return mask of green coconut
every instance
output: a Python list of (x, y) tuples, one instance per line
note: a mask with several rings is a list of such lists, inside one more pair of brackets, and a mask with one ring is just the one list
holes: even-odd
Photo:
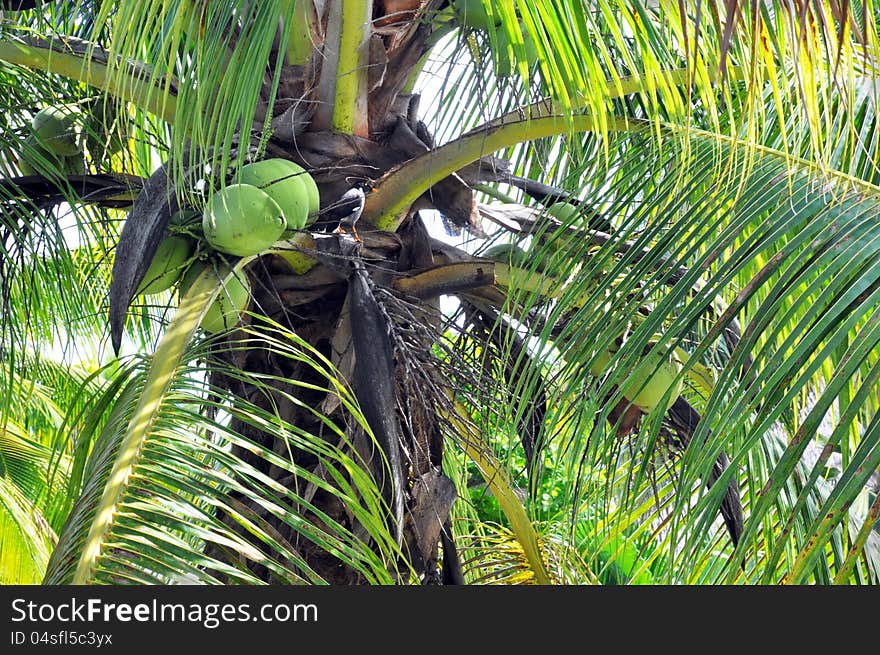
[(51, 152), (61, 156), (71, 156), (81, 152), (82, 148), (81, 130), (79, 124), (79, 111), (68, 107), (58, 107), (50, 106), (39, 111), (32, 119), (32, 131), (42, 146)]
[(284, 214), (287, 230), (299, 230), (305, 228), (310, 212), (310, 193), (304, 178), (309, 175), (299, 165), (284, 159), (274, 158), (248, 164), (241, 168), (240, 179), (241, 183), (255, 186), (268, 194), (279, 206)]
[(18, 163), (18, 166), (20, 170), (22, 176), (31, 176), (39, 174), (35, 168), (31, 164), (24, 156), (20, 156)]
[[(209, 307), (200, 325), (207, 333), (215, 333), (232, 328), (238, 323), (241, 313), (246, 309), (250, 295), (251, 287), (245, 274), (240, 272), (229, 280)], [(195, 261), (184, 273), (180, 280), (177, 293), (182, 297), (190, 289), (198, 276), (212, 265), (207, 261)]]
[(307, 171), (303, 171), (301, 178), (307, 190), (309, 203), (309, 211), (306, 226), (313, 224), (317, 220), (320, 210), (320, 195), (319, 190), (315, 181), (311, 175)]
[(481, 256), (485, 258), (523, 268), (529, 267), (528, 253), (523, 249), (513, 244), (506, 243), (495, 245), (487, 249)]
[[(637, 366), (633, 375), (633, 381), (624, 392), (625, 396), (643, 411), (648, 413), (660, 404), (671, 388), (667, 401), (667, 405), (663, 407), (663, 412), (681, 393), (683, 380), (676, 380), (682, 366), (675, 356), (667, 356), (657, 352), (649, 352)], [(650, 349), (656, 344), (649, 344)]]
[(208, 333), (215, 333), (231, 329), (239, 322), (241, 314), (247, 307), (251, 290), (250, 285), (245, 274), (239, 272), (229, 279), (207, 311), (201, 323), (201, 327)]
[(221, 252), (238, 256), (247, 256), (256, 254), (265, 250), (281, 237), (286, 227), (284, 214), (279, 205), (267, 193), (252, 185), (246, 184), (232, 184), (214, 193), (209, 200), (202, 219), (203, 232), (209, 245)]
[(576, 206), (570, 203), (563, 202), (559, 202), (550, 206), (546, 209), (546, 213), (556, 218), (561, 222), (566, 224), (575, 221), (581, 214), (580, 209)]
[(138, 293), (147, 295), (159, 293), (172, 287), (184, 271), (184, 267), (192, 252), (191, 242), (184, 237), (171, 235), (167, 237), (160, 243), (139, 287)]
[(66, 168), (65, 158), (47, 150), (40, 142), (35, 135), (31, 134), (25, 140), (25, 147), (20, 154), (18, 162), (22, 175), (42, 175), (54, 173), (64, 173)]
[(196, 260), (186, 269), (180, 278), (180, 281), (178, 287), (178, 295), (181, 297), (185, 295), (187, 291), (189, 291), (198, 275), (207, 268), (208, 264), (204, 261), (200, 260)]
[(597, 377), (604, 375), (611, 361), (612, 356), (609, 351), (602, 351), (596, 355), (590, 366), (591, 374)]
[[(662, 402), (668, 391), (672, 389), (667, 399), (667, 404), (663, 409), (664, 413), (668, 406), (681, 394), (683, 379), (675, 380), (681, 369), (681, 361), (676, 354), (668, 355), (652, 350), (657, 343), (649, 343), (645, 350), (645, 355), (636, 366), (626, 387), (622, 389), (623, 395), (644, 412), (649, 413)], [(611, 364), (616, 352), (612, 351), (603, 351), (595, 356), (590, 366), (591, 373), (595, 376), (603, 376)]]
[(308, 215), (305, 226), (310, 225), (316, 221), (320, 208), (320, 194), (316, 182), (309, 172), (297, 164), (289, 160), (279, 158), (275, 158), (246, 165), (242, 170), (255, 164), (261, 164), (264, 162), (276, 162), (276, 165), (286, 167), (281, 169), (282, 175), (271, 177), (266, 181), (269, 182), (292, 176), (301, 181), (305, 188), (307, 194), (308, 204)]
[(470, 28), (487, 30), (493, 28), (501, 22), (500, 16), (495, 15), (490, 16), (485, 6), (481, 0), (454, 0), (453, 4), (456, 15), (463, 25)]

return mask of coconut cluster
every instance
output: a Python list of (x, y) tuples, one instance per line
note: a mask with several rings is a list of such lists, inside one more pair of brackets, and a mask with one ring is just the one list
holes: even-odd
[(118, 122), (116, 106), (105, 98), (98, 97), (89, 101), (81, 101), (75, 104), (44, 107), (33, 116), (24, 141), (24, 146), (18, 154), (17, 160), (22, 176), (39, 175), (50, 177), (57, 175), (85, 175), (87, 159), (100, 168), (99, 162), (125, 149), (127, 141), (114, 127)]
[(72, 105), (46, 107), (37, 112), (32, 119), (29, 133), (25, 140), (25, 146), (20, 155), (18, 164), (23, 175), (34, 175), (48, 173), (82, 174), (84, 172), (82, 114), (76, 106)]
[[(240, 257), (252, 256), (266, 251), (286, 234), (304, 229), (314, 223), (318, 216), (320, 201), (317, 185), (309, 173), (293, 162), (276, 158), (250, 163), (241, 168), (236, 182), (222, 187), (209, 197), (201, 214), (193, 211), (181, 211), (172, 216), (170, 233), (159, 245), (138, 292), (142, 294), (156, 294), (171, 288), (179, 281), (178, 289), (181, 294), (191, 287), (196, 278), (212, 266), (209, 262), (193, 258), (197, 240), (203, 240), (211, 252)], [(250, 298), (250, 285), (245, 274), (238, 274), (228, 281), (203, 319), (201, 326), (206, 332), (213, 333), (234, 327)]]
[[(683, 381), (679, 374), (688, 357), (683, 349), (657, 348), (663, 335), (654, 335), (642, 351), (641, 355), (627, 375), (620, 390), (625, 398), (644, 412), (649, 413), (660, 405), (664, 413), (668, 407), (682, 393)], [(526, 270), (534, 270), (546, 275), (563, 276), (570, 266), (568, 254), (563, 247), (553, 253), (543, 252), (543, 259), (513, 243), (503, 243), (492, 246), (481, 253), (481, 257)], [(590, 358), (590, 369), (593, 376), (603, 377), (617, 355), (618, 347), (616, 343), (607, 350), (594, 351)], [(582, 210), (572, 203), (559, 202), (546, 208), (546, 213), (554, 217), (563, 225), (568, 225), (578, 220)], [(609, 274), (609, 269), (603, 269), (603, 274)]]
[[(645, 413), (649, 413), (662, 403), (662, 414), (666, 411), (671, 403), (681, 394), (683, 387), (683, 380), (679, 375), (683, 364), (681, 351), (669, 349), (657, 349), (662, 335), (654, 335), (642, 352), (642, 356), (623, 382), (621, 390), (622, 394)], [(604, 375), (617, 352), (616, 345), (609, 350), (595, 353), (590, 366), (591, 373), (599, 378)]]
[(223, 253), (239, 256), (249, 256), (266, 250), (287, 231), (301, 230), (316, 220), (320, 202), (317, 187), (312, 177), (299, 165), (285, 159), (269, 159), (245, 165), (239, 174), (240, 183), (227, 186), (210, 197), (203, 215), (202, 224), (205, 239), (212, 248)]

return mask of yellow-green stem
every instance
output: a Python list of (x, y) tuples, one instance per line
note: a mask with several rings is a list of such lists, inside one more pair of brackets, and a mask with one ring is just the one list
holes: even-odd
[(457, 442), (477, 467), (510, 523), (510, 527), (521, 546), (538, 584), (545, 585), (552, 584), (553, 578), (547, 570), (541, 552), (539, 541), (531, 521), (511, 485), (504, 469), (476, 429), (472, 425), (467, 418), (468, 414), (466, 409), (459, 401), (454, 401), (454, 413), (449, 417), (457, 431), (459, 438)]
[[(51, 47), (44, 47), (8, 39), (0, 41), (0, 60), (13, 64), (56, 74), (73, 79), (103, 90), (121, 99), (132, 103), (172, 124), (176, 110), (176, 97), (164, 92), (153, 83), (139, 78), (136, 74), (122, 75), (115, 71), (111, 74), (106, 64), (95, 62), (81, 55), (60, 51)], [(64, 48), (63, 44), (58, 44), (58, 48)]]
[(367, 119), (367, 85), (369, 69), (369, 53), (370, 23), (372, 11), (372, 0), (349, 0), (342, 4), (342, 22), (339, 40), (339, 49), (333, 111), (331, 122), (332, 129), (337, 132), (367, 137), (370, 134)]
[[(470, 163), (499, 150), (530, 140), (567, 133), (597, 130), (597, 118), (590, 116), (552, 116), (533, 120), (521, 120), (474, 131), (426, 154), (409, 161), (382, 179), (374, 192), (368, 195), (363, 214), (365, 220), (373, 223), (381, 230), (394, 231), (404, 217), (409, 206), (431, 186)], [(608, 130), (625, 130), (633, 127), (624, 119), (612, 118), (608, 120)]]
[(312, 0), (290, 0), (293, 6), (289, 8), (286, 15), (291, 16), (291, 23), (288, 30), (288, 39), (286, 51), (288, 65), (305, 65), (308, 61), (314, 48), (313, 39), (313, 28), (317, 19)]
[(97, 561), (107, 541), (107, 536), (126, 491), (130, 477), (138, 463), (144, 445), (156, 420), (167, 392), (187, 346), (208, 309), (221, 290), (223, 282), (231, 275), (238, 274), (242, 267), (253, 258), (245, 258), (234, 269), (221, 271), (219, 279), (210, 268), (199, 275), (183, 299), (177, 312), (155, 351), (143, 390), (115, 459), (96, 510), (71, 584), (86, 584), (92, 581)]

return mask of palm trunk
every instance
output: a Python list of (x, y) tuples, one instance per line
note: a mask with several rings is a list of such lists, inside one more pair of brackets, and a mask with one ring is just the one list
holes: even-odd
[[(404, 558), (388, 564), (404, 582), (408, 576), (405, 561), (423, 582), (441, 581), (440, 562), (444, 560), (445, 579), (461, 580), (447, 519), (457, 491), (442, 471), (442, 439), (437, 410), (430, 401), (444, 385), (429, 355), (440, 321), (436, 298), (405, 299), (388, 291), (394, 277), (433, 266), (434, 260), (425, 228), (413, 206), (397, 236), (379, 233), (369, 224), (356, 225), (361, 242), (353, 244), (347, 235), (328, 239), (330, 249), (308, 273), (297, 276), (280, 256), (265, 255), (250, 267), (254, 311), (290, 329), (340, 369), (350, 379), (376, 440), (355, 427), (333, 395), (304, 389), (303, 383), (322, 384), (312, 369), (274, 358), (267, 349), (234, 350), (221, 343), (214, 348), (216, 357), (262, 379), (275, 379), (276, 395), (217, 373), (212, 382), (312, 435), (326, 434), (318, 413), (329, 416), (350, 436), (353, 450), (367, 462), (383, 492), (390, 531), (398, 536)], [(356, 183), (369, 187), (387, 171), (431, 147), (432, 139), (416, 116), (418, 97), (400, 93), (425, 50), (431, 22), (409, 21), (366, 39), (370, 73), (352, 86), (358, 97), (339, 96), (339, 72), (327, 69), (340, 58), (313, 56), (307, 67), (323, 61), (323, 68), (304, 76), (302, 66), (286, 66), (279, 85), (290, 97), (279, 99), (273, 112), (275, 132), (266, 156), (291, 158), (312, 174), (321, 192), (321, 214), (313, 229), (332, 233), (349, 209), (336, 202)], [(232, 495), (237, 510), (262, 517), (275, 537), (289, 544), (310, 568), (331, 585), (364, 583), (362, 576), (279, 520), (272, 519), (244, 494)], [(349, 510), (335, 497), (240, 448), (235, 454), (286, 486), (303, 488), (312, 508), (285, 507), (319, 528), (331, 520), (356, 535), (366, 533)], [(420, 206), (433, 204), (458, 223), (468, 223), (474, 210), (472, 193), (459, 179), (451, 178), (438, 184), (455, 192), (428, 194)], [(289, 444), (238, 419), (233, 419), (234, 430), (279, 454), (289, 452)], [(343, 37), (339, 2), (328, 8), (325, 52)], [(319, 477), (325, 474), (317, 457), (296, 448), (289, 454), (298, 466)], [(358, 115), (341, 129), (332, 101), (352, 101)], [(252, 572), (268, 582), (275, 581), (269, 569), (258, 564), (247, 563)], [(318, 110), (302, 116), (303, 101), (322, 100)], [(206, 554), (236, 560), (238, 554), (214, 547)], [(441, 557), (441, 532), (446, 546)], [(232, 332), (228, 342), (242, 336)]]

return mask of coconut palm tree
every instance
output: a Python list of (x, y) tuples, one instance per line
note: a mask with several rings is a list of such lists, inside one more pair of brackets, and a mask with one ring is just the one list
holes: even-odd
[[(876, 14), (872, 4), (545, 0), (236, 0), (2, 2), (2, 265), (4, 397), (0, 444), (42, 475), (39, 491), (2, 469), (18, 501), (3, 503), (4, 519), (49, 583), (732, 583), (876, 583), (880, 575), (876, 471), (880, 465), (878, 288)], [(51, 351), (82, 367), (77, 348), (92, 353), (76, 394), (67, 380), (53, 424), (16, 393)], [(274, 194), (290, 177), (311, 214), (293, 222)], [(42, 507), (52, 507), (52, 535), (28, 537)], [(264, 159), (292, 173), (258, 181), (248, 175)], [(231, 242), (216, 239), (217, 220), (236, 233)], [(14, 437), (35, 444), (32, 450), (6, 448)]]

